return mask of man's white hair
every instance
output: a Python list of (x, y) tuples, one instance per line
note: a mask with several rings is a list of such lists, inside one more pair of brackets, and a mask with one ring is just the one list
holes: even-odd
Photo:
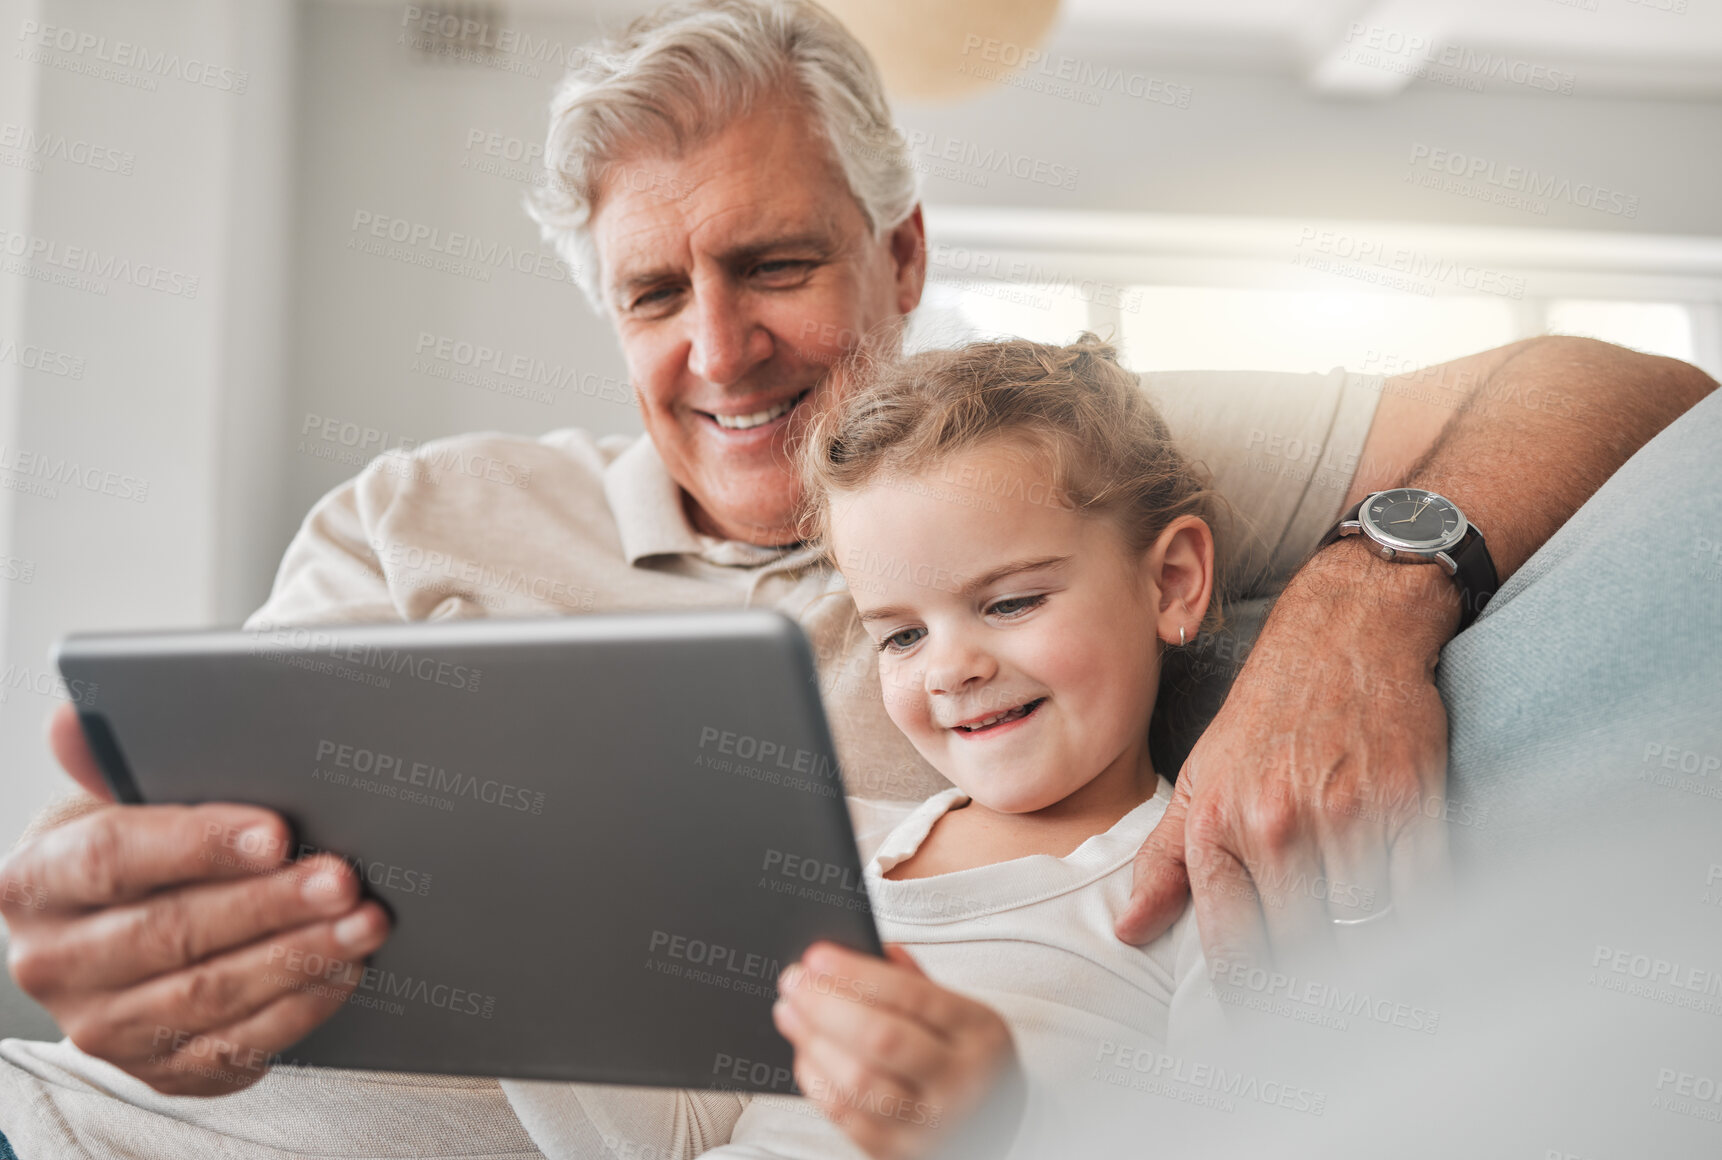
[[(528, 197), (528, 209), (595, 306), (602, 310), (600, 262), (589, 230), (595, 199), (605, 176), (614, 176), (625, 189), (641, 173), (616, 167), (618, 160), (643, 148), (666, 149), (673, 155), (725, 128), (759, 99), (781, 94), (805, 102), (876, 238), (908, 218), (919, 196), (906, 142), (895, 127), (879, 76), (867, 51), (835, 17), (807, 0), (699, 0), (668, 4), (633, 22), (621, 35), (590, 46), (553, 96), (545, 157), (547, 182)], [(688, 189), (672, 182), (650, 192), (668, 198), (684, 197)]]

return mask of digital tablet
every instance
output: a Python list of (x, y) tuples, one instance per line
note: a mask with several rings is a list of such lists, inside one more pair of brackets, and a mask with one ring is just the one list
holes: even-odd
[(358, 972), (360, 984), (340, 1012), (282, 1056), (322, 1066), (792, 1093), (791, 1049), (770, 1022), (777, 974), (818, 938), (880, 954), (810, 648), (797, 625), (777, 613), (748, 610), (234, 631), (69, 636), (56, 651), (91, 746), (119, 800), (150, 803), (247, 802), (278, 810), (293, 827), (298, 852), (329, 851), (345, 857), (394, 918), (392, 937)]

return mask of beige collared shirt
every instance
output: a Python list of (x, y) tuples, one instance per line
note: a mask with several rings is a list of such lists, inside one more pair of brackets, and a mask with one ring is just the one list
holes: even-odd
[[(768, 606), (797, 619), (809, 636), (822, 677), (822, 689), (849, 795), (863, 798), (920, 800), (948, 786), (887, 720), (878, 686), (876, 653), (857, 620), (841, 576), (808, 547), (772, 548), (719, 539), (696, 532), (687, 519), (680, 491), (649, 439), (566, 429), (535, 438), (486, 433), (453, 437), (382, 457), (317, 503), (284, 556), (272, 595), (247, 626)], [(1273, 591), (1293, 572), (1336, 518), (1378, 403), (1381, 381), (1336, 370), (1322, 376), (1253, 372), (1175, 372), (1145, 376), (1145, 384), (1182, 448), (1212, 471), (1214, 485), (1250, 522), (1220, 528), (1226, 589), (1240, 598)]]

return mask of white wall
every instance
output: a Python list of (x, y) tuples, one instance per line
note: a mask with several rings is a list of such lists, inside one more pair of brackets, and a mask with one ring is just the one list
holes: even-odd
[[(47, 650), (63, 633), (80, 628), (208, 624), (251, 602), (279, 542), (253, 535), (280, 483), (258, 429), (281, 394), (283, 246), (287, 192), (281, 164), (293, 73), (288, 0), (192, 0), (147, 7), (113, 0), (42, 0), (33, 13), (11, 5), (5, 29), (7, 64), (0, 120), (50, 141), (36, 171), (21, 168), (30, 189), (1, 203), (13, 265), (0, 275), (16, 305), (4, 315), (20, 348), (60, 352), (77, 376), (7, 367), (4, 474), (5, 554), (28, 565), (29, 580), (6, 581), (0, 713), (0, 842), (10, 842), (32, 811), (64, 787), (41, 743), (42, 722), (59, 698)], [(111, 60), (121, 41), (143, 48), (162, 71)], [(30, 22), (58, 30), (47, 50), (30, 37)], [(29, 273), (20, 273), (10, 248), (36, 249)], [(45, 480), (19, 461), (26, 454), (62, 478)], [(204, 64), (233, 71), (212, 74), (226, 89), (199, 84)], [(94, 255), (94, 271), (67, 252), (70, 246)], [(81, 286), (48, 280), (60, 275), (87, 279)]]
[[(1150, 212), (1422, 221), (1477, 225), (1715, 235), (1722, 232), (1722, 201), (1711, 194), (1722, 179), (1722, 106), (1715, 101), (1586, 97), (1528, 92), (1481, 93), (1419, 84), (1388, 100), (1352, 100), (1316, 95), (1293, 76), (1179, 69), (1121, 62), (1121, 70), (1189, 88), (1187, 109), (1105, 92), (1097, 106), (1017, 88), (1002, 88), (957, 106), (901, 108), (901, 122), (932, 137), (923, 154), (946, 148), (952, 140), (1002, 148), (1079, 171), (1071, 191), (993, 173), (984, 188), (930, 175), (925, 190), (935, 200), (976, 204)], [(1543, 215), (1416, 186), (1405, 181), (1416, 145), (1495, 162), (1498, 176), (1512, 165), (1637, 197), (1636, 219), (1557, 202)], [(1107, 63), (1091, 53), (1083, 61)]]
[[(625, 369), (611, 333), (574, 284), (505, 268), (485, 267), (488, 281), (432, 270), (350, 248), (353, 243), (384, 243), (354, 219), (360, 213), (477, 238), (482, 248), (549, 256), (521, 203), (530, 186), (505, 175), (461, 167), (463, 162), (508, 163), (466, 146), (470, 134), (500, 135), (499, 152), (543, 144), (548, 100), (562, 67), (525, 58), (511, 63), (539, 68), (539, 76), (432, 59), (403, 44), (402, 6), (308, 5), (303, 12), (302, 101), (294, 252), (296, 257), (290, 422), (276, 433), (286, 457), (286, 509), (275, 530), (282, 545), (305, 509), (378, 449), (378, 439), (357, 448), (302, 432), (308, 415), (372, 429), (388, 444), (486, 428), (533, 433), (574, 425), (605, 432), (639, 430), (637, 416), (624, 399)], [(572, 383), (551, 391), (492, 372), (483, 376), (488, 385), (539, 392), (548, 402), (464, 384), (413, 369), (423, 334), (453, 344), (464, 342), (540, 362)], [(596, 30), (586, 21), (524, 26), (577, 46)], [(443, 370), (466, 370), (450, 358), (438, 361), (432, 344), (429, 363)], [(398, 247), (424, 257), (438, 256), (428, 243)], [(311, 448), (345, 458), (318, 459)]]

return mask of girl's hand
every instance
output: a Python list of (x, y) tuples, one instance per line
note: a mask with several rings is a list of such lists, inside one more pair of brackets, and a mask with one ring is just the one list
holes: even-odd
[[(874, 1160), (908, 1160), (928, 1155), (999, 1089), (986, 1120), (1008, 1111), (1008, 1123), (984, 1127), (1013, 1133), (1022, 1101), (1004, 1095), (1021, 1087), (1020, 1069), (1008, 1026), (991, 1008), (932, 983), (902, 947), (888, 944), (884, 960), (821, 941), (781, 974), (774, 1023), (795, 1048), (794, 1076), (802, 1092)], [(988, 1147), (986, 1155), (1001, 1156), (1008, 1148), (1008, 1134)]]

